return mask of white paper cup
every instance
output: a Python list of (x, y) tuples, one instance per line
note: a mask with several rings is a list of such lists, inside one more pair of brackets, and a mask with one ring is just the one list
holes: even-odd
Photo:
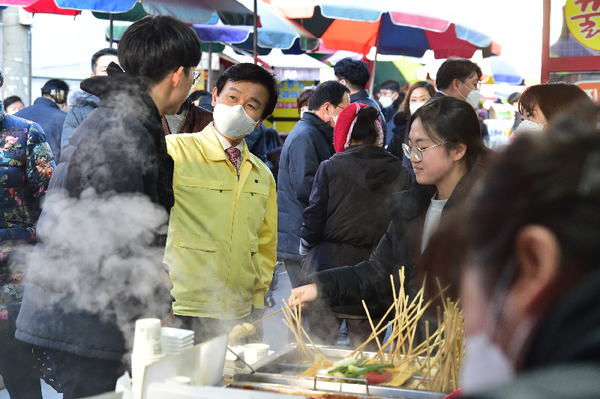
[(269, 352), (270, 345), (261, 343), (253, 343), (249, 344), (243, 345), (244, 351), (244, 359), (246, 363), (252, 364), (264, 358), (268, 355), (268, 350)]
[(159, 319), (140, 319), (136, 321), (133, 350), (133, 354), (138, 357), (151, 358), (163, 356), (161, 327), (161, 323)]

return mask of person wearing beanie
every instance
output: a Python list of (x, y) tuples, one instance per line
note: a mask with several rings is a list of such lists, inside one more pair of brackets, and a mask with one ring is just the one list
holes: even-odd
[[(410, 175), (399, 159), (383, 148), (383, 133), (377, 108), (358, 103), (351, 103), (341, 112), (334, 131), (334, 145), (336, 154), (321, 163), (317, 171), (311, 192), (309, 206), (304, 210), (301, 231), (300, 253), (306, 255), (302, 263), (302, 279), (316, 272), (359, 263), (367, 259), (387, 229), (391, 219), (386, 206), (386, 199), (390, 194), (408, 189), (411, 182)], [(366, 340), (372, 331), (362, 307), (342, 306), (330, 309), (320, 306), (315, 306), (306, 311), (310, 334), (316, 343), (331, 345), (336, 343), (342, 321), (346, 319), (351, 346), (355, 347)]]

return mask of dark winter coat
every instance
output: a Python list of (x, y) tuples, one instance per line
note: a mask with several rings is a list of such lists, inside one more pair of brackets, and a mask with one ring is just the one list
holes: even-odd
[[(128, 270), (110, 269), (115, 254), (107, 253), (100, 263), (80, 277), (81, 281), (72, 282), (67, 279), (48, 279), (50, 275), (61, 276), (61, 258), (69, 255), (69, 248), (63, 248), (54, 240), (56, 247), (38, 245), (34, 251), (27, 275), (23, 302), (17, 323), (16, 338), (32, 344), (72, 353), (81, 356), (119, 361), (130, 348), (132, 336), (125, 337), (122, 328), (131, 332), (134, 321), (141, 317), (164, 317), (170, 310), (171, 297), (159, 275), (161, 256), (151, 258), (152, 270), (132, 267)], [(93, 188), (99, 196), (110, 200), (116, 194), (126, 194), (128, 198), (140, 193), (167, 210), (173, 202), (172, 191), (172, 161), (166, 152), (165, 136), (158, 110), (142, 82), (118, 70), (111, 64), (108, 70), (109, 76), (92, 77), (82, 82), (82, 89), (99, 97), (101, 101), (98, 109), (88, 116), (74, 133), (67, 148), (73, 148), (64, 180), (64, 188), (71, 198), (82, 200), (90, 197), (88, 188)], [(93, 308), (97, 300), (89, 298), (90, 303), (71, 303), (76, 299), (64, 294), (76, 290), (103, 293), (107, 272), (109, 277), (120, 276), (131, 284), (143, 282), (145, 299), (131, 297), (130, 290), (139, 290), (140, 286), (130, 286), (111, 297), (110, 318), (103, 310), (97, 313), (85, 309)], [(65, 214), (70, 208), (54, 210), (54, 217)], [(79, 237), (88, 244), (96, 237)], [(150, 302), (156, 313), (147, 314)], [(40, 220), (40, 226), (45, 216), (45, 209)], [(135, 226), (123, 225), (124, 230)], [(98, 301), (107, 299), (99, 296)]]
[(46, 140), (50, 146), (55, 160), (60, 160), (61, 152), (61, 136), (64, 122), (67, 114), (59, 109), (58, 105), (50, 99), (44, 97), (40, 97), (35, 100), (34, 104), (21, 110), (14, 115), (34, 122), (40, 125), (46, 136)]
[(383, 148), (372, 145), (359, 145), (349, 147), (346, 151), (336, 154), (321, 164), (316, 175), (310, 199), (310, 204), (303, 212), (303, 223), (300, 235), (312, 248), (303, 262), (303, 276), (337, 267), (356, 264), (367, 259), (389, 226), (391, 219), (386, 203), (387, 197), (393, 193), (405, 190), (410, 187), (410, 177), (398, 158), (390, 154)]
[(255, 129), (247, 136), (244, 139), (248, 148), (250, 152), (261, 160), (265, 163), (267, 162), (266, 149), (266, 127), (263, 121), (259, 126), (259, 127)]
[(93, 110), (99, 106), (100, 100), (98, 97), (86, 92), (82, 90), (78, 90), (70, 95), (70, 98), (72, 105), (68, 112), (64, 122), (61, 137), (61, 152), (66, 147), (73, 132)]
[(278, 216), (278, 257), (285, 259), (301, 261), (303, 257), (299, 254), (300, 234), (300, 228), (302, 224), (302, 213), (309, 203), (309, 199), (315, 175), (321, 162), (331, 157), (334, 152), (333, 147), (333, 128), (311, 112), (305, 112), (302, 118), (295, 126), (285, 141), (280, 158), (278, 175), (277, 190)]
[(567, 293), (545, 318), (532, 340), (526, 355), (523, 367), (514, 380), (478, 394), (462, 396), (466, 399), (501, 399), (505, 398), (518, 399), (543, 398), (554, 399), (562, 398), (573, 399), (590, 399), (600, 397), (600, 289), (600, 271), (595, 271), (587, 276)]
[[(338, 268), (310, 275), (303, 283), (317, 283), (319, 298), (327, 306), (345, 306), (346, 312), (352, 314), (360, 314), (364, 311), (360, 300), (365, 300), (372, 317), (381, 317), (393, 302), (393, 298), (390, 275), (394, 276), (395, 286), (400, 287), (399, 271), (404, 265), (406, 281), (413, 282), (415, 271), (415, 259), (420, 256), (421, 240), (426, 213), (432, 198), (436, 191), (435, 186), (423, 186), (414, 182), (409, 190), (393, 194), (387, 199), (392, 220), (387, 231), (368, 260), (353, 266)], [(479, 174), (480, 167), (476, 164), (458, 183), (442, 211), (442, 219), (454, 207), (464, 199)], [(411, 287), (407, 287), (407, 291), (411, 292)]]

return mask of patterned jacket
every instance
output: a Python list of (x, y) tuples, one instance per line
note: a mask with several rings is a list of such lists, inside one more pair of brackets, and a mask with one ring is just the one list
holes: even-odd
[(22, 294), (21, 280), (23, 276), (23, 269), (9, 263), (9, 259), (14, 247), (19, 244), (31, 244), (36, 241), (35, 226), (40, 213), (40, 201), (46, 193), (49, 181), (55, 166), (51, 150), (39, 125), (14, 116), (5, 114), (3, 105), (0, 101), (0, 211), (2, 216), (0, 224), (0, 322), (7, 319), (7, 303), (20, 301)]

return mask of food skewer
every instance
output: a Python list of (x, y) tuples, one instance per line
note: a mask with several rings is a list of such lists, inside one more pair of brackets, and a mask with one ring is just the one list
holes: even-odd
[(280, 309), (274, 312), (269, 314), (269, 315), (263, 317), (251, 323), (250, 324), (254, 325), (261, 321), (262, 321), (284, 310), (284, 308), (280, 308)]

